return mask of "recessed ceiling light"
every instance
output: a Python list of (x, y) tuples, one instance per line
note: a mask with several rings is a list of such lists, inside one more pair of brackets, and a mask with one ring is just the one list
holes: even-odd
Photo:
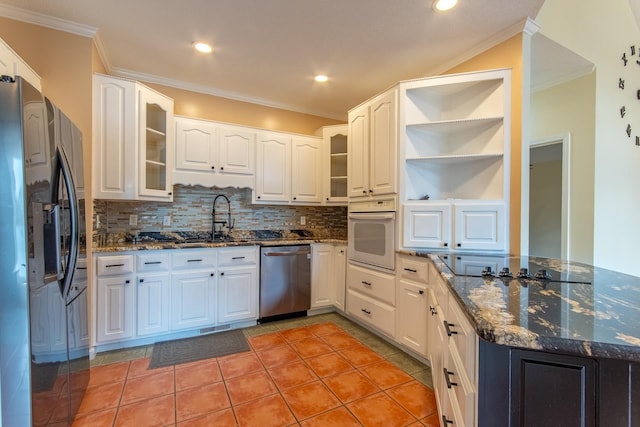
[(328, 80), (328, 76), (320, 74), (321, 75), (316, 75), (314, 79), (315, 79), (316, 82), (327, 82)]
[(433, 8), (438, 11), (446, 11), (451, 9), (456, 6), (458, 0), (434, 0), (433, 4)]
[(211, 53), (213, 49), (212, 48), (209, 44), (202, 42), (194, 42), (193, 44), (194, 50), (195, 48), (198, 52), (205, 53)]

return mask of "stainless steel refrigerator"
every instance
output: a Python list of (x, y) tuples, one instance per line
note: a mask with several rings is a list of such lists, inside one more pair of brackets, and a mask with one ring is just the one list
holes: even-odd
[(80, 405), (89, 379), (89, 324), (87, 310), (86, 238), (84, 218), (85, 211), (81, 133), (63, 113), (23, 79), (3, 76), (0, 80), (0, 372), (0, 426), (15, 426), (71, 424)]

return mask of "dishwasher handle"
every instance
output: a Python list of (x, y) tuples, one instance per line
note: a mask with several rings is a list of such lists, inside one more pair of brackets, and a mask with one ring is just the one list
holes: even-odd
[(300, 251), (290, 252), (275, 252), (277, 251), (269, 252), (264, 252), (263, 255), (266, 256), (276, 256), (280, 257), (285, 256), (309, 255), (311, 251), (307, 250), (298, 250)]

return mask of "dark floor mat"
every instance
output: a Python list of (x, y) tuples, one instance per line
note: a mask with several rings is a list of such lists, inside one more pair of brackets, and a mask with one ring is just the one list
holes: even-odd
[(251, 350), (242, 330), (231, 330), (197, 337), (165, 342), (154, 344), (149, 368), (157, 368), (177, 364), (191, 362), (204, 359), (223, 356)]

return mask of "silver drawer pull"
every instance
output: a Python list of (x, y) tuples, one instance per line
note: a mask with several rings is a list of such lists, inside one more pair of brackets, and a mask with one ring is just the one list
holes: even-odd
[(372, 283), (366, 281), (362, 281), (361, 283), (366, 286), (371, 287), (372, 285)]
[(452, 329), (450, 328), (455, 326), (455, 324), (450, 323), (445, 320), (444, 323), (447, 335), (450, 336), (454, 334), (458, 334), (458, 332), (456, 331), (450, 330)]
[(106, 265), (106, 268), (118, 267), (122, 267), (126, 264), (122, 263), (120, 264), (110, 264)]
[(160, 264), (163, 262), (159, 261), (147, 261), (143, 264), (148, 265)]
[(447, 384), (447, 388), (451, 389), (453, 385), (454, 386), (457, 386), (458, 384), (450, 380), (450, 375), (454, 375), (454, 372), (448, 371), (448, 369), (447, 368), (443, 368), (443, 370), (445, 378)]
[(243, 256), (238, 256), (236, 257), (232, 257), (232, 260), (237, 260), (244, 259), (247, 257)]
[(361, 311), (368, 315), (371, 315), (371, 311), (365, 309), (361, 309)]
[(204, 260), (202, 259), (191, 259), (187, 260), (187, 262), (201, 262)]

